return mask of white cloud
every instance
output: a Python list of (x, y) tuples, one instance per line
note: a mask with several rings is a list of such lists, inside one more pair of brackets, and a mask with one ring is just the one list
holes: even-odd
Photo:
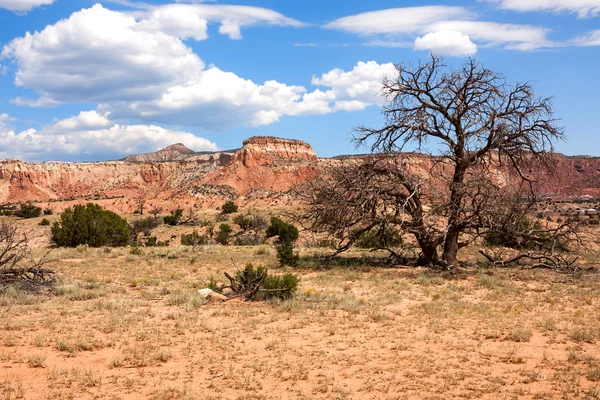
[(469, 36), (464, 35), (458, 31), (452, 31), (442, 30), (440, 31), (432, 32), (416, 39), (414, 45), (414, 50), (428, 50), (435, 54), (442, 55), (459, 56), (463, 56), (475, 54), (477, 51), (477, 46), (470, 40)]
[(432, 24), (431, 28), (435, 31), (440, 30), (451, 30), (458, 31), (468, 36), (473, 40), (478, 41), (484, 46), (500, 46), (509, 49), (526, 51), (533, 50), (544, 47), (553, 47), (558, 45), (547, 39), (547, 34), (551, 31), (545, 28), (527, 25), (509, 24), (479, 21), (441, 21), (436, 23)]
[(326, 25), (326, 28), (340, 30), (351, 33), (366, 35), (387, 34), (392, 33), (396, 34), (401, 33), (409, 34), (420, 31), (423, 27), (438, 21), (456, 18), (465, 18), (470, 14), (464, 7), (444, 6), (423, 6), (421, 7), (412, 7), (388, 9), (362, 13), (338, 19)]
[(313, 85), (323, 86), (332, 88), (325, 93), (327, 98), (334, 100), (338, 109), (343, 109), (348, 111), (361, 109), (359, 103), (362, 105), (362, 109), (371, 104), (378, 104), (382, 102), (381, 91), (381, 83), (386, 77), (393, 78), (397, 73), (394, 64), (391, 63), (379, 64), (373, 60), (368, 62), (360, 62), (350, 71), (344, 71), (341, 69), (335, 69), (328, 72), (319, 77), (313, 76), (312, 81)]
[(303, 23), (266, 8), (246, 6), (211, 4), (169, 4), (149, 8), (145, 11), (140, 11), (133, 14), (141, 20), (137, 28), (153, 32), (160, 31), (183, 39), (192, 38), (196, 40), (205, 40), (208, 36), (207, 29), (210, 22), (220, 23), (219, 33), (226, 35), (233, 39), (237, 40), (242, 38), (241, 29), (248, 27), (261, 25), (302, 27)]
[(150, 33), (135, 29), (137, 24), (134, 18), (123, 13), (111, 11), (98, 4), (90, 8), (74, 13), (67, 19), (46, 27), (43, 31), (15, 39), (4, 47), (2, 56), (17, 60), (16, 85), (35, 89), (46, 103), (87, 101), (126, 100), (155, 97), (169, 85), (193, 79), (195, 74), (204, 67), (203, 61), (177, 38), (160, 32)]
[(577, 13), (580, 18), (593, 17), (600, 14), (600, 0), (486, 0), (489, 2), (498, 4), (503, 9), (524, 12), (538, 11), (553, 12), (565, 12)]
[(214, 143), (186, 132), (168, 130), (158, 126), (148, 125), (120, 125), (108, 120), (107, 117), (92, 111), (82, 113), (75, 117), (63, 120), (38, 130), (30, 129), (17, 133), (0, 119), (0, 158), (19, 158), (27, 160), (45, 160), (49, 158), (72, 160), (100, 160), (108, 158), (120, 158), (130, 154), (136, 154), (155, 151), (175, 143), (182, 143), (191, 148), (198, 151), (214, 151), (218, 149)]
[[(192, 31), (193, 23), (177, 26), (166, 24), (164, 15), (178, 15), (185, 8), (159, 7), (163, 25), (144, 24), (148, 15), (155, 16), (158, 8), (143, 12), (147, 17), (109, 10), (99, 5), (75, 13), (68, 18), (37, 32), (15, 39), (3, 48), (3, 56), (16, 62), (16, 85), (34, 89), (40, 96), (34, 99), (15, 98), (13, 103), (30, 106), (49, 106), (65, 103), (96, 103), (98, 111), (103, 115), (109, 114), (112, 121), (140, 121), (145, 124), (175, 124), (185, 126), (198, 126), (213, 130), (224, 130), (237, 125), (258, 126), (273, 123), (285, 115), (295, 116), (357, 110), (376, 103), (382, 71), (393, 72), (393, 66), (374, 63), (360, 63), (350, 72), (335, 70), (313, 80), (313, 84), (327, 87), (327, 91), (317, 90), (309, 93), (305, 87), (270, 81), (256, 83), (215, 67), (205, 68), (204, 62), (176, 36), (195, 35), (202, 38), (202, 30)], [(230, 18), (237, 18), (239, 26), (257, 23), (261, 20), (280, 21), (282, 17), (253, 7), (228, 7)], [(203, 12), (203, 18), (211, 19), (216, 17)], [(253, 12), (257, 15), (242, 19)], [(331, 80), (328, 76), (335, 76), (337, 80)], [(190, 8), (202, 5), (185, 5)]]
[[(342, 18), (327, 24), (327, 28), (339, 30), (363, 36), (375, 37), (366, 45), (392, 47), (410, 47), (407, 43), (411, 43), (419, 37), (440, 31), (455, 31), (469, 38), (474, 44), (485, 47), (494, 46), (517, 50), (532, 50), (544, 47), (552, 47), (557, 45), (546, 38), (550, 30), (543, 27), (527, 25), (507, 24), (475, 20), (475, 16), (463, 7), (429, 6), (417, 7), (395, 8), (363, 13)], [(432, 40), (431, 35), (427, 40)], [(441, 38), (436, 34), (437, 39)]]
[(52, 4), (55, 0), (0, 0), (0, 8), (7, 9), (16, 12), (26, 12), (30, 11), (34, 8), (39, 7), (44, 5), (48, 5)]
[(600, 46), (600, 29), (589, 32), (589, 33), (584, 36), (575, 39), (570, 42), (571, 44), (582, 47)]

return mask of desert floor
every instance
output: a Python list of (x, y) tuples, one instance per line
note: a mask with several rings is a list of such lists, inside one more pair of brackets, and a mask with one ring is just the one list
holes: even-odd
[[(271, 246), (240, 247), (206, 246), (195, 250), (177, 245), (167, 248), (146, 248), (141, 255), (131, 254), (130, 249), (81, 248), (52, 250), (50, 267), (58, 271), (57, 293), (37, 296), (11, 290), (0, 295), (0, 397), (4, 399), (438, 399), (458, 398), (509, 399), (599, 399), (600, 391), (600, 276), (590, 273), (565, 274), (551, 271), (468, 267), (452, 274), (405, 267), (389, 268), (371, 264), (372, 253), (352, 251), (336, 264), (324, 264), (313, 258), (327, 249), (301, 249), (303, 266), (294, 271), (301, 277), (299, 292), (294, 300), (279, 302), (240, 302), (205, 304), (196, 292), (210, 281), (249, 263), (268, 266), (273, 274), (291, 271), (278, 268), (274, 250)], [(45, 230), (31, 237), (32, 243), (42, 243)], [(39, 257), (45, 250), (41, 246), (33, 251)]]

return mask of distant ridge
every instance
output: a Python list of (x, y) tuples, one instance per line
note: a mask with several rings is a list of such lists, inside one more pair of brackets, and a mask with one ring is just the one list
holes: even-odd
[(190, 149), (180, 142), (166, 147), (156, 152), (127, 156), (119, 161), (132, 162), (158, 162), (181, 161), (204, 160), (211, 158), (221, 158), (222, 155), (227, 156), (232, 156), (237, 150), (220, 151), (210, 152), (196, 152)]

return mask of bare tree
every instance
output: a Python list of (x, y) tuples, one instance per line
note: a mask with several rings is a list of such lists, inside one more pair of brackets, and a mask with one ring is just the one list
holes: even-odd
[(161, 207), (154, 207), (149, 212), (154, 218), (158, 218), (156, 217), (163, 212), (163, 208)]
[(39, 260), (33, 260), (29, 259), (30, 251), (28, 244), (28, 240), (26, 236), (19, 237), (17, 234), (17, 228), (4, 223), (0, 225), (0, 292), (11, 286), (16, 286), (24, 290), (33, 291), (37, 291), (54, 283), (54, 272), (45, 268), (47, 254)]
[(142, 196), (136, 198), (135, 201), (137, 205), (137, 210), (141, 216), (143, 213), (146, 203), (146, 199)]
[[(415, 67), (396, 65), (397, 75), (383, 82), (383, 93), (388, 101), (383, 111), (386, 123), (380, 130), (361, 126), (355, 130), (355, 142), (370, 148), (374, 155), (351, 166), (346, 162), (329, 172), (329, 179), (317, 181), (309, 192), (309, 216), (313, 222), (312, 227), (348, 239), (339, 247), (349, 246), (352, 238), (348, 233), (349, 226), (355, 232), (366, 231), (388, 224), (399, 227), (416, 238), (422, 252), (422, 261), (429, 265), (442, 264), (449, 267), (458, 266), (457, 255), (459, 250), (475, 240), (481, 229), (492, 229), (499, 224), (498, 198), (505, 198), (508, 192), (514, 193), (513, 199), (524, 198), (523, 188), (529, 188), (528, 198), (533, 198), (533, 187), (527, 172), (529, 166), (534, 165), (538, 168), (549, 168), (553, 142), (563, 138), (563, 130), (556, 126), (551, 99), (536, 97), (530, 83), (508, 84), (503, 76), (487, 69), (479, 62), (470, 58), (457, 70), (446, 65), (440, 57), (432, 56), (430, 60)], [(405, 169), (403, 158), (420, 156), (403, 153), (410, 145), (421, 153), (427, 150), (431, 140), (438, 154), (427, 158), (428, 173), (419, 175)], [(491, 166), (512, 174), (509, 187), (496, 182)], [(442, 247), (441, 258), (437, 250)]]

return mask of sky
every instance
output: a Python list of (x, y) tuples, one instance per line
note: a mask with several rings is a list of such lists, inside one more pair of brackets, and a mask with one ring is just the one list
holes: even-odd
[(469, 56), (480, 60), (485, 67), (504, 75), (510, 83), (531, 81), (539, 96), (552, 96), (556, 114), (568, 137), (554, 147), (563, 154), (600, 156), (598, 121), (600, 82), (600, 0), (473, 0), (469, 1), (259, 0), (251, 1), (153, 0), (0, 0), (0, 158), (16, 158), (28, 161), (99, 161), (157, 150), (173, 143), (181, 143), (198, 152), (240, 148), (243, 140), (258, 134), (308, 141), (320, 157), (360, 152), (349, 139), (356, 125), (376, 127), (383, 125), (381, 80), (395, 74), (394, 64), (425, 62), (431, 53), (444, 57), (448, 64), (458, 66)]

